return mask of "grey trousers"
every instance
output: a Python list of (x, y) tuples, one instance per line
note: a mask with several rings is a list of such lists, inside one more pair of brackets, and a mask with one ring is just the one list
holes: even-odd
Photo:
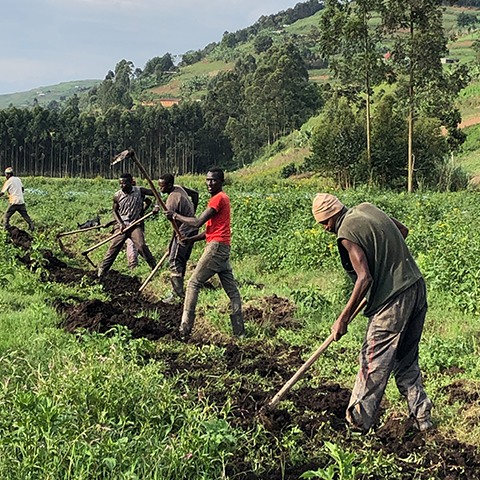
[(26, 208), (25, 204), (10, 204), (4, 215), (3, 220), (4, 229), (8, 229), (10, 226), (10, 219), (15, 212), (19, 212), (22, 216), (29, 226), (30, 230), (33, 231), (34, 229), (34, 223), (29, 216)]
[(145, 242), (144, 233), (140, 225), (139, 225), (123, 234), (118, 236), (113, 239), (103, 261), (99, 266), (99, 271), (105, 273), (110, 269), (127, 238), (131, 239), (137, 251), (145, 260), (152, 269), (156, 267), (156, 261), (154, 257)]
[(432, 404), (423, 388), (422, 378), (418, 362), (418, 347), (422, 332), (427, 309), (425, 282), (422, 278), (406, 290), (394, 298), (377, 313), (369, 319), (366, 336), (359, 357), (360, 367), (347, 411), (347, 415), (356, 425), (367, 431), (373, 424), (390, 375), (393, 372), (398, 390), (407, 398), (410, 415), (420, 421), (429, 420)]
[(189, 281), (187, 286), (182, 319), (182, 323), (186, 324), (191, 328), (193, 324), (195, 316), (195, 310), (200, 290), (204, 283), (214, 275), (218, 274), (223, 288), (231, 300), (232, 316), (240, 315), (242, 311), (242, 303), (240, 293), (235, 282), (230, 261), (230, 246), (219, 242), (212, 241), (208, 243)]

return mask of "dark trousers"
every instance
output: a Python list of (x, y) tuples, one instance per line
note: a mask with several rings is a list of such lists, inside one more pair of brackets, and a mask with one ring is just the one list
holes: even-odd
[(30, 230), (34, 231), (34, 223), (29, 216), (26, 208), (25, 204), (10, 204), (4, 215), (3, 220), (4, 228), (7, 229), (10, 227), (10, 219), (15, 212), (19, 212), (22, 216), (29, 226)]
[(137, 226), (132, 229), (112, 239), (110, 246), (99, 268), (105, 274), (110, 268), (114, 262), (118, 254), (121, 250), (127, 238), (130, 238), (138, 252), (145, 260), (152, 269), (156, 266), (156, 261), (154, 257), (146, 244), (143, 230), (141, 226)]
[[(190, 257), (193, 247), (193, 243), (185, 245), (183, 245), (179, 242), (178, 238), (175, 234), (170, 244), (169, 265), (172, 276), (184, 277), (186, 270), (186, 265)], [(198, 230), (195, 230), (186, 235), (190, 237), (198, 234)]]

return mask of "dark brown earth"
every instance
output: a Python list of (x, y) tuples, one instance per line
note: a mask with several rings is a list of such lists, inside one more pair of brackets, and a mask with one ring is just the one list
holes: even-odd
[[(282, 434), (295, 425), (302, 432), (297, 441), (311, 457), (316, 459), (325, 439), (336, 438), (341, 448), (361, 451), (365, 446), (348, 428), (345, 421), (345, 412), (351, 392), (338, 384), (326, 381), (315, 386), (310, 384), (309, 375), (285, 396), (293, 406), (287, 410), (279, 408), (267, 413), (264, 407), (306, 360), (307, 348), (289, 345), (274, 337), (279, 328), (300, 328), (300, 323), (294, 318), (295, 308), (289, 300), (274, 295), (259, 299), (258, 305), (245, 307), (245, 322), (253, 322), (265, 328), (265, 338), (271, 337), (271, 341), (253, 339), (238, 343), (233, 340), (212, 340), (199, 334), (189, 339), (190, 344), (202, 347), (207, 343), (214, 344), (222, 353), (221, 358), (205, 360), (203, 355), (186, 361), (180, 353), (151, 358), (158, 361), (167, 376), (179, 378), (178, 386), (220, 408), (229, 402), (231, 406), (229, 420), (232, 425), (249, 432), (255, 431), (260, 423), (268, 432), (274, 444), (278, 445)], [(169, 338), (175, 337), (181, 315), (182, 305), (168, 305), (139, 294), (140, 280), (111, 270), (102, 280), (96, 279), (96, 272), (70, 267), (54, 256), (50, 250), (41, 250), (46, 261), (44, 267), (49, 281), (75, 285), (81, 282), (93, 285), (101, 283), (112, 299), (106, 302), (96, 299), (79, 302), (74, 300), (59, 302), (56, 306), (65, 319), (61, 327), (72, 333), (82, 330), (106, 332), (116, 325), (122, 325), (130, 329), (133, 337), (157, 340), (170, 334)], [(412, 420), (393, 415), (374, 427), (374, 434), (369, 437), (369, 449), (394, 455), (401, 472), (401, 479), (479, 480), (480, 476), (480, 451), (474, 446), (466, 444), (454, 438), (447, 438), (434, 431), (420, 433), (415, 429)], [(279, 467), (261, 476), (252, 473), (252, 465), (245, 457), (246, 452), (240, 446), (227, 465), (227, 475), (238, 480), (297, 480), (303, 472), (326, 467), (324, 463), (309, 462), (294, 466), (286, 464), (284, 470)], [(450, 404), (458, 402), (463, 406), (479, 403), (478, 394), (460, 379), (443, 388)], [(30, 255), (32, 239), (26, 232), (13, 228), (10, 232), (12, 242), (20, 249), (19, 259), (35, 269)], [(370, 479), (385, 480), (385, 477), (369, 475)], [(446, 376), (458, 373), (445, 371)]]

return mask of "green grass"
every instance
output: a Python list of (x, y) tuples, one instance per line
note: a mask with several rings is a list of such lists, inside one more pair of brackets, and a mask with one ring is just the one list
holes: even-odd
[[(260, 422), (241, 429), (231, 406), (231, 397), (244, 389), (272, 389), (272, 381), (256, 373), (244, 375), (224, 365), (225, 344), (230, 338), (228, 299), (222, 290), (201, 291), (198, 308), (197, 333), (212, 339), (210, 344), (186, 344), (173, 340), (133, 340), (125, 330), (119, 329), (111, 336), (92, 334), (72, 336), (55, 327), (61, 320), (52, 304), (74, 295), (78, 300), (106, 296), (84, 281), (71, 287), (43, 281), (40, 271), (30, 271), (15, 258), (16, 250), (0, 237), (1, 268), (0, 281), (0, 433), (0, 478), (101, 479), (235, 478), (225, 474), (238, 450), (259, 476), (278, 468), (278, 457), (287, 465), (302, 465), (310, 459), (326, 463), (323, 440), (343, 443), (343, 434), (324, 428), (308, 442), (294, 424), (277, 435), (268, 434)], [(344, 306), (351, 288), (340, 265), (334, 237), (317, 227), (311, 214), (311, 201), (316, 191), (332, 191), (320, 179), (280, 180), (273, 171), (254, 171), (247, 177), (244, 172), (229, 173), (226, 190), (232, 200), (233, 224), (232, 262), (245, 306), (262, 306), (262, 297), (277, 294), (296, 304), (300, 329), (282, 328), (275, 334), (253, 322), (247, 324), (246, 350), (261, 347), (270, 352), (280, 345), (303, 347), (305, 361), (328, 334), (331, 325)], [(480, 214), (479, 192), (447, 194), (421, 192), (411, 195), (365, 189), (335, 192), (347, 206), (369, 200), (412, 228), (407, 241), (428, 281), (430, 307), (420, 354), (426, 388), (435, 403), (434, 416), (439, 432), (478, 445), (479, 427), (470, 425), (478, 404), (470, 405), (460, 420), (456, 416), (461, 404), (450, 405), (444, 388), (454, 380), (441, 372), (448, 367), (462, 368), (461, 377), (473, 385), (480, 380), (478, 353), (480, 292), (477, 281), (478, 267), (474, 245), (480, 244), (476, 219)], [(76, 222), (95, 216), (99, 207), (105, 210), (102, 220), (107, 221), (113, 193), (117, 188), (117, 181), (100, 180), (25, 178), (27, 208), (39, 227), (34, 245), (54, 249), (54, 254), (71, 265), (89, 269), (77, 252), (98, 240), (95, 234), (76, 234), (65, 243), (76, 256), (67, 259), (53, 240), (57, 232), (74, 229)], [(351, 388), (357, 371), (357, 355), (365, 331), (366, 319), (359, 316), (340, 343), (333, 345), (298, 386), (317, 386), (329, 380)], [(146, 224), (146, 239), (157, 255), (166, 247), (170, 233), (168, 223), (161, 217)], [(405, 404), (392, 382), (385, 393), (388, 403), (385, 414), (407, 415)], [(178, 182), (201, 191), (200, 212), (208, 202), (203, 176), (177, 178)], [(161, 297), (167, 290), (164, 273), (155, 278), (147, 294)], [(182, 362), (189, 367), (175, 375), (166, 375), (170, 361)], [(369, 436), (356, 440), (356, 452), (368, 451)], [(119, 256), (113, 268), (128, 274), (126, 259)], [(295, 413), (295, 403), (286, 399), (280, 407)], [(191, 262), (197, 262), (204, 245), (196, 245)], [(394, 459), (382, 463), (393, 479)], [(142, 261), (137, 274), (144, 279), (149, 271)], [(104, 248), (92, 255), (95, 262), (103, 257)], [(224, 398), (219, 404), (212, 395), (221, 392)], [(20, 216), (13, 216), (13, 223), (24, 226)], [(243, 359), (244, 366), (255, 359)], [(264, 284), (262, 289), (249, 283)]]

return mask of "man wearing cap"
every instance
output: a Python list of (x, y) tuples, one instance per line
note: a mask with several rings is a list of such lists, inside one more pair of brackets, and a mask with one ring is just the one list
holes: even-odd
[(3, 219), (4, 229), (7, 230), (10, 228), (10, 219), (15, 212), (19, 212), (28, 224), (31, 231), (34, 232), (34, 223), (28, 215), (23, 196), (24, 188), (20, 178), (14, 176), (14, 171), (12, 167), (7, 167), (5, 171), (6, 180), (0, 193), (0, 197), (3, 196), (7, 191), (10, 204), (4, 215)]
[(405, 242), (408, 232), (407, 227), (370, 203), (363, 203), (349, 210), (334, 195), (318, 193), (314, 200), (312, 211), (317, 222), (321, 223), (326, 231), (336, 234), (338, 247), (343, 267), (355, 282), (352, 294), (344, 309), (331, 328), (336, 342), (347, 332), (348, 321), (365, 296), (367, 300), (365, 314), (369, 319), (366, 335), (359, 357), (360, 367), (346, 414), (347, 421), (355, 428), (367, 431), (373, 424), (390, 375), (392, 370), (400, 393), (406, 397), (410, 414), (414, 419), (419, 430), (423, 431), (433, 427), (430, 418), (431, 402), (423, 389), (422, 378), (418, 363), (418, 346), (422, 333), (427, 307), (425, 281)]

